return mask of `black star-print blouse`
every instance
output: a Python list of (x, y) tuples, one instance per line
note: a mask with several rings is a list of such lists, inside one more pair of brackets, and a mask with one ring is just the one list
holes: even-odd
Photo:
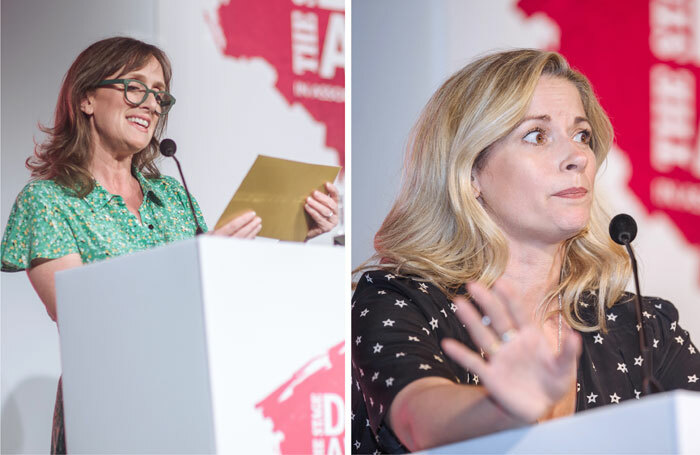
[[(456, 314), (457, 307), (435, 285), (414, 279), (395, 276), (385, 271), (371, 271), (361, 277), (352, 299), (352, 422), (351, 437), (353, 453), (403, 453), (408, 451), (384, 423), (385, 416), (395, 396), (403, 387), (422, 377), (440, 376), (462, 384), (479, 385), (479, 378), (455, 363), (441, 351), (440, 342), (445, 337), (455, 338), (479, 353)], [(634, 305), (630, 298), (624, 298), (606, 311), (607, 332), (581, 333), (583, 344), (582, 354), (578, 362), (576, 412), (640, 397), (642, 393), (642, 364)], [(678, 312), (670, 302), (657, 298), (648, 297), (643, 299), (643, 316), (646, 334), (651, 351), (654, 375), (665, 390), (684, 389), (700, 391), (700, 354), (691, 341), (688, 333), (678, 325)], [(587, 321), (595, 321), (595, 306), (585, 298), (580, 303), (582, 314)]]

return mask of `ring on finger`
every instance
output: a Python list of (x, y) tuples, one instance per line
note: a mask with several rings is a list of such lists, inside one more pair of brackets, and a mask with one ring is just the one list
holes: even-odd
[(489, 316), (485, 315), (484, 315), (481, 320), (483, 326), (487, 327), (491, 325), (491, 319)]
[(334, 213), (332, 210), (328, 212), (325, 216), (326, 218), (331, 219), (334, 214)]
[(496, 354), (500, 349), (501, 344), (502, 343), (497, 340), (495, 340), (487, 347), (486, 352), (487, 356), (492, 356)]
[(501, 338), (504, 344), (512, 340), (517, 334), (517, 330), (515, 329), (509, 329), (509, 330), (502, 334)]

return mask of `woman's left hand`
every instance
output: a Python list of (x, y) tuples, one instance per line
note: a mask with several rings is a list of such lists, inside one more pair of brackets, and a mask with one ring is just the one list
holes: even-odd
[(477, 375), (493, 400), (513, 416), (532, 424), (547, 414), (566, 394), (575, 383), (577, 360), (581, 351), (581, 337), (568, 326), (561, 332), (559, 352), (549, 344), (541, 326), (528, 315), (518, 296), (499, 279), (491, 290), (478, 283), (468, 284), (468, 290), (473, 299), (479, 303), (488, 319), (484, 320), (471, 303), (460, 297), (456, 298), (457, 315), (465, 325), (472, 339), (487, 355), (486, 360), (454, 339), (446, 339), (441, 343), (445, 353), (467, 370)]
[(326, 181), (325, 187), (329, 194), (327, 195), (319, 191), (314, 191), (307, 199), (304, 207), (306, 211), (312, 219), (313, 223), (309, 231), (305, 240), (307, 240), (331, 230), (338, 224), (338, 189), (331, 183)]

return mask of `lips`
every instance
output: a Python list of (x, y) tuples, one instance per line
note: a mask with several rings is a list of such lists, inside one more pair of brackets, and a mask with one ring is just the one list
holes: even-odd
[(586, 188), (580, 187), (571, 187), (554, 194), (553, 196), (567, 198), (581, 198), (587, 195), (588, 191)]
[(127, 116), (127, 121), (131, 122), (131, 123), (140, 127), (145, 130), (147, 130), (150, 124), (150, 120), (142, 117), (136, 116), (129, 116), (128, 118)]

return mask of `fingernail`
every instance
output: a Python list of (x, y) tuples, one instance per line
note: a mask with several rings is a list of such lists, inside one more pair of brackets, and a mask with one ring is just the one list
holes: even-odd
[(309, 196), (309, 197), (306, 198), (306, 201), (309, 202), (313, 199)]

